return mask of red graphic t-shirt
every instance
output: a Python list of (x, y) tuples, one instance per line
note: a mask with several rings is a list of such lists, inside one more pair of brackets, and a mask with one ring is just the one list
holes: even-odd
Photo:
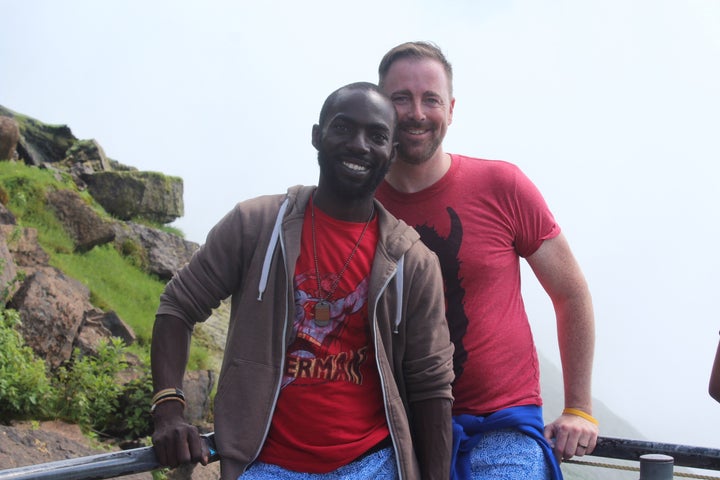
[[(259, 457), (260, 461), (279, 465), (290, 470), (313, 473), (327, 473), (349, 463), (383, 439), (389, 434), (367, 310), (369, 276), (378, 236), (377, 218), (372, 220), (333, 293), (326, 298), (366, 224), (335, 220), (315, 207), (316, 248), (320, 282), (316, 275), (311, 222), (311, 209), (308, 205), (302, 234), (301, 251), (295, 271), (295, 316), (293, 324), (293, 340), (287, 350), (282, 387), (267, 440)], [(315, 321), (315, 304), (324, 299), (329, 303), (330, 321)]]

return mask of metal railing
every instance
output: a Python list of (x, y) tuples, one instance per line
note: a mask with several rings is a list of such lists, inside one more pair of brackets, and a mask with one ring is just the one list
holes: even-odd
[[(133, 449), (44, 463), (4, 470), (0, 470), (0, 480), (89, 480), (114, 478), (137, 473), (147, 472), (163, 468), (158, 462), (153, 447), (141, 447)], [(203, 435), (207, 442), (211, 454), (210, 462), (219, 460), (214, 443), (214, 433)]]
[[(88, 480), (112, 478), (155, 470), (163, 468), (158, 462), (152, 447), (142, 447), (133, 449), (51, 462), (4, 470), (0, 470), (0, 480)], [(707, 448), (606, 437), (599, 437), (592, 456), (640, 462), (640, 480), (672, 480), (673, 466), (678, 466), (720, 471), (720, 450)], [(214, 433), (203, 435), (211, 451), (210, 463), (219, 460), (214, 443)]]
[(669, 456), (673, 458), (675, 466), (689, 467), (710, 470), (720, 470), (720, 450), (701, 447), (696, 447), (672, 444), (607, 437), (599, 437), (597, 444), (592, 456), (594, 456), (624, 460), (639, 461), (641, 456), (649, 454), (659, 454)]

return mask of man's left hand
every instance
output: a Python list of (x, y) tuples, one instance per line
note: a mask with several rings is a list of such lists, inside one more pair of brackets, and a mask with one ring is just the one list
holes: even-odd
[(581, 456), (592, 453), (596, 445), (599, 432), (598, 426), (588, 420), (578, 416), (567, 414), (563, 414), (553, 422), (545, 426), (544, 433), (545, 438), (550, 442), (557, 458), (559, 462), (570, 459), (575, 456)]

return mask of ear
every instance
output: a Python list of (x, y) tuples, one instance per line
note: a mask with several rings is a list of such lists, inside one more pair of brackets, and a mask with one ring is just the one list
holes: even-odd
[(397, 157), (397, 153), (399, 142), (395, 142), (392, 144), (392, 148), (390, 156), (390, 164), (392, 165), (395, 161)]
[(314, 146), (316, 150), (319, 150), (320, 145), (321, 135), (320, 127), (318, 124), (314, 124), (312, 128), (312, 132), (311, 141), (312, 145)]
[(450, 102), (449, 112), (448, 125), (449, 125), (452, 123), (454, 107), (455, 103), (455, 98), (453, 97)]

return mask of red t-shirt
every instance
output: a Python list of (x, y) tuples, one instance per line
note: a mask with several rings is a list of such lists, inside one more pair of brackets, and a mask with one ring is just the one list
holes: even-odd
[(452, 154), (452, 163), (448, 172), (435, 184), (417, 193), (405, 194), (393, 189), (386, 181), (381, 184), (376, 196), (390, 212), (418, 230), (424, 243), (439, 256), (443, 273), (449, 329), (455, 348), (454, 363), (456, 378), (453, 386), (454, 400), (453, 413), (483, 415), (512, 406), (541, 404), (538, 360), (521, 293), (519, 257), (531, 256), (545, 240), (559, 235), (560, 230), (538, 189), (516, 166), (506, 162), (476, 159)]
[(317, 258), (321, 281), (319, 291), (315, 268), (310, 215), (311, 209), (308, 205), (302, 234), (301, 251), (295, 270), (295, 317), (293, 325), (293, 340), (287, 350), (283, 385), (273, 417), (269, 434), (259, 458), (263, 462), (279, 465), (289, 470), (312, 473), (327, 473), (349, 463), (389, 435), (367, 311), (368, 284), (378, 236), (377, 216), (372, 220), (334, 292), (327, 300), (331, 303), (329, 324), (323, 326), (314, 322), (314, 308), (319, 298), (326, 297), (366, 224), (338, 221), (315, 207)]

